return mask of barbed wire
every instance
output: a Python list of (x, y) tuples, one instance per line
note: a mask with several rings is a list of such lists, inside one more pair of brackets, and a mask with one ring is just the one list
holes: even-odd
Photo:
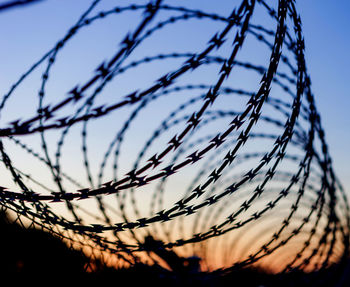
[[(157, 0), (142, 4), (132, 4), (102, 10), (91, 16), (103, 1), (94, 1), (62, 38), (20, 77), (3, 96), (0, 105), (1, 118), (6, 117), (6, 106), (17, 90), (32, 73), (42, 68), (37, 108), (34, 116), (23, 117), (0, 128), (1, 161), (12, 179), (13, 187), (1, 187), (1, 204), (3, 209), (15, 214), (14, 221), (28, 228), (37, 226), (69, 242), (73, 248), (89, 248), (91, 258), (116, 257), (118, 264), (132, 265), (143, 260), (159, 261), (152, 254), (158, 250), (175, 250), (184, 256), (199, 255), (212, 274), (225, 274), (246, 266), (278, 262), (277, 271), (284, 273), (297, 270), (323, 270), (348, 258), (350, 213), (346, 194), (334, 173), (320, 118), (317, 111), (306, 66), (300, 17), (292, 0), (280, 0), (271, 5), (261, 0), (242, 0), (228, 16), (167, 4)], [(119, 47), (111, 57), (98, 65), (89, 79), (71, 88), (67, 94), (56, 98), (56, 103), (45, 104), (49, 82), (54, 80), (52, 70), (67, 44), (85, 28), (109, 17), (116, 17), (124, 13), (141, 13), (133, 31), (123, 36)], [(212, 23), (219, 28), (197, 52), (163, 52), (153, 55), (141, 54), (143, 45), (162, 31), (190, 21)], [(115, 90), (108, 98), (108, 104), (101, 105), (99, 101), (114, 81), (140, 70), (144, 76), (160, 63), (168, 70), (146, 87), (137, 88), (137, 78), (132, 78), (129, 92)], [(65, 147), (72, 133), (79, 134), (83, 166), (75, 177), (64, 164)], [(49, 172), (54, 185), (48, 184), (49, 180), (22, 169), (11, 154), (14, 147)], [(99, 164), (90, 143), (99, 121), (103, 122), (110, 140), (101, 137), (98, 147), (103, 153)], [(251, 43), (266, 53), (263, 63), (254, 63), (241, 56)], [(255, 11), (260, 10), (274, 25), (255, 24)], [(245, 84), (236, 71), (254, 76), (254, 83)], [(193, 76), (201, 70), (211, 72), (198, 83)], [(27, 137), (40, 143), (41, 151), (35, 149)], [(133, 157), (137, 158), (127, 169), (124, 160)], [(123, 151), (141, 144), (139, 152)], [(132, 131), (138, 124), (146, 133)], [(53, 132), (58, 136), (56, 145), (50, 136)], [(150, 245), (146, 238), (154, 238), (156, 245)], [(69, 213), (59, 210), (64, 203)], [(246, 237), (250, 238), (245, 245), (241, 241)], [(222, 266), (211, 265), (219, 260)], [(235, 77), (244, 84), (235, 83)], [(286, 247), (295, 244), (292, 251)]]

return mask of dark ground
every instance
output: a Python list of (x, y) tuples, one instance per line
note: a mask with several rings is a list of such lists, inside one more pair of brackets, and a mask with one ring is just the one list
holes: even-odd
[(318, 273), (312, 273), (294, 272), (282, 275), (275, 275), (256, 269), (250, 268), (238, 269), (225, 275), (201, 272), (196, 258), (188, 259), (180, 258), (174, 252), (159, 248), (157, 241), (147, 237), (145, 242), (146, 246), (167, 262), (172, 271), (168, 270), (156, 265), (150, 266), (141, 263), (127, 269), (119, 269), (109, 268), (101, 264), (96, 264), (99, 268), (94, 272), (86, 272), (85, 269), (88, 259), (78, 251), (70, 249), (61, 241), (48, 233), (40, 230), (23, 228), (16, 224), (9, 224), (4, 213), (0, 217), (0, 226), (1, 230), (0, 243), (1, 248), (0, 275), (3, 280), (8, 280), (15, 286), (20, 283), (22, 287), (31, 283), (38, 285), (64, 284), (70, 286), (75, 282), (80, 286), (85, 285), (90, 286), (94, 285), (99, 286), (106, 284), (110, 286), (118, 286), (126, 284), (128, 286), (146, 285), (171, 287), (172, 286), (243, 286), (247, 287), (254, 286), (258, 287), (267, 286), (281, 286), (285, 287), (292, 286), (302, 287), (321, 286), (332, 286), (341, 287), (350, 286), (349, 262), (345, 268), (346, 272), (342, 266), (336, 266)]

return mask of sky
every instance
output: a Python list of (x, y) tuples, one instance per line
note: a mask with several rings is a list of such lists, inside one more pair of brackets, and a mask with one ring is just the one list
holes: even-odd
[[(345, 0), (332, 1), (328, 0), (306, 0), (302, 1), (296, 1), (298, 10), (301, 15), (306, 46), (306, 59), (308, 68), (311, 75), (313, 91), (326, 133), (330, 151), (333, 157), (335, 169), (345, 187), (350, 185), (350, 169), (348, 165), (350, 161), (350, 154), (348, 150), (350, 143), (350, 135), (349, 131), (350, 119), (348, 112), (350, 105), (349, 89), (348, 89), (350, 58), (348, 53), (350, 46), (350, 39), (349, 35), (350, 19), (347, 13), (350, 7), (349, 1)], [(3, 37), (3, 43), (0, 49), (2, 64), (0, 71), (2, 91), (23, 71), (22, 67), (27, 67), (52, 46), (68, 27), (73, 24), (89, 2), (85, 0), (73, 1), (59, 0), (49, 0), (24, 8), (13, 9), (0, 15), (0, 30)], [(190, 6), (196, 7), (201, 6), (203, 10), (213, 9), (209, 2), (185, 1)], [(111, 37), (101, 34), (105, 42), (113, 48), (117, 45), (117, 41)], [(229, 1), (220, 1), (221, 5), (214, 8), (223, 14), (229, 6)], [(88, 56), (89, 49), (79, 51), (80, 56)], [(102, 53), (102, 48), (96, 44), (92, 49)], [(103, 1), (107, 6), (116, 2), (107, 0)], [(122, 6), (128, 2), (118, 0), (117, 4)], [(73, 67), (72, 73), (79, 71)], [(93, 31), (95, 38), (100, 36)], [(107, 53), (114, 50), (106, 49)], [(179, 6), (184, 1), (179, 1)], [(135, 1), (140, 4), (143, 1)], [(90, 41), (88, 45), (94, 45)]]
[[(336, 169), (343, 181), (350, 185), (349, 172), (347, 165), (350, 159), (350, 154), (346, 151), (350, 144), (350, 135), (349, 130), (350, 118), (347, 114), (350, 103), (347, 86), (349, 78), (350, 57), (348, 53), (350, 46), (349, 32), (350, 22), (348, 15), (350, 4), (348, 0), (339, 0), (335, 1), (329, 0), (306, 0), (302, 1), (296, 1), (298, 10), (301, 15), (306, 45), (306, 58), (312, 81), (312, 85), (318, 108), (322, 117), (322, 121), (327, 133), (327, 138)], [(75, 20), (87, 5), (87, 0), (70, 1), (64, 0), (49, 0), (24, 8), (13, 9), (1, 14), (1, 31), (4, 43), (1, 48), (3, 63), (0, 73), (2, 82), (11, 75), (20, 73), (18, 65), (26, 66), (50, 47)], [(24, 46), (34, 44), (35, 51), (24, 51)], [(201, 4), (204, 9), (211, 6), (203, 0)], [(228, 6), (226, 1), (220, 1), (224, 8)], [(126, 1), (116, 1), (118, 5), (124, 5)], [(34, 43), (30, 43), (33, 35), (37, 36)], [(194, 8), (198, 1), (192, 1)], [(11, 64), (5, 60), (11, 59)], [(106, 1), (108, 4), (115, 1)]]
[[(350, 103), (347, 86), (349, 79), (350, 56), (348, 54), (350, 43), (349, 32), (350, 20), (347, 14), (350, 4), (347, 0), (329, 1), (304, 0), (306, 1), (296, 1), (298, 10), (301, 15), (306, 46), (305, 53), (307, 65), (312, 81), (312, 88), (325, 131), (335, 170), (346, 190), (350, 190), (350, 154), (348, 150), (350, 144), (349, 121), (348, 110)], [(2, 64), (0, 70), (1, 93), (6, 93), (19, 76), (62, 38), (67, 29), (74, 24), (90, 2), (86, 0), (69, 1), (65, 0), (47, 0), (24, 8), (15, 8), (2, 13), (0, 19), (0, 32), (3, 36), (3, 43), (0, 48), (0, 57)], [(47, 93), (47, 103), (64, 94), (76, 84), (85, 80), (101, 61), (108, 59), (118, 45), (127, 29), (132, 29), (137, 21), (140, 14), (124, 12), (116, 17), (108, 17), (85, 28), (68, 44), (63, 52), (58, 55), (55, 67), (49, 76), (55, 80), (49, 81), (46, 87)], [(217, 31), (217, 26), (206, 23), (200, 26), (193, 21), (190, 25), (186, 23), (180, 24), (174, 29), (161, 34), (145, 44), (141, 50), (136, 50), (136, 58), (143, 54), (154, 55), (163, 51), (186, 51), (202, 47), (207, 41), (208, 35)], [(43, 68), (17, 89), (17, 93), (8, 103), (0, 119), (2, 124), (18, 119), (23, 114), (33, 115), (37, 102), (36, 98), (40, 85), (40, 78)], [(210, 1), (182, 1), (165, 1), (170, 4), (183, 5), (194, 8), (199, 7), (205, 11), (212, 11), (224, 15), (231, 11), (232, 1), (222, 1), (214, 4)], [(135, 69), (133, 76), (141, 86), (154, 80), (160, 73), (154, 75)], [(95, 10), (107, 10), (115, 5), (126, 6), (131, 2), (104, 0), (90, 15), (95, 15)], [(243, 51), (252, 62), (264, 53), (248, 44)], [(118, 89), (123, 93), (133, 87), (129, 78), (125, 77), (118, 83)], [(181, 34), (185, 35), (182, 41), (172, 41)], [(100, 144), (97, 137), (92, 134), (96, 146)], [(242, 78), (241, 82), (248, 86), (251, 82)], [(267, 20), (258, 15), (257, 19), (263, 23)], [(67, 149), (74, 152), (71, 144)], [(207, 33), (197, 33), (198, 29)], [(107, 92), (114, 91), (112, 86)], [(136, 5), (145, 1), (136, 1)], [(144, 119), (148, 118), (152, 115), (145, 115)], [(163, 66), (155, 66), (161, 70)], [(76, 138), (68, 141), (76, 142)], [(102, 130), (106, 126), (99, 126)], [(70, 165), (76, 167), (71, 161)]]
[(311, 75), (313, 89), (318, 109), (322, 118), (322, 123), (325, 130), (330, 152), (334, 161), (334, 167), (345, 188), (349, 195), (350, 189), (350, 154), (349, 150), (350, 144), (350, 118), (349, 114), (350, 98), (348, 86), (349, 80), (350, 54), (350, 40), (349, 35), (350, 19), (347, 12), (350, 8), (350, 2), (345, 0), (334, 1), (324, 0), (319, 1), (309, 0), (297, 1), (302, 20), (306, 46), (306, 59), (309, 71)]
[[(312, 81), (312, 87), (325, 131), (331, 154), (334, 160), (334, 167), (345, 188), (350, 187), (350, 169), (348, 165), (350, 154), (348, 150), (350, 142), (348, 107), (350, 107), (350, 98), (348, 94), (347, 84), (349, 80), (350, 57), (348, 53), (350, 44), (349, 32), (350, 20), (347, 14), (350, 4), (347, 0), (329, 1), (304, 0), (306, 1), (296, 1), (298, 10), (301, 15), (306, 46), (306, 61)], [(5, 93), (14, 81), (41, 56), (52, 47), (65, 32), (78, 18), (90, 2), (85, 0), (72, 1), (62, 0), (48, 0), (23, 8), (15, 8), (1, 14), (0, 21), (0, 32), (3, 36), (3, 43), (0, 49), (1, 64), (0, 73), (1, 92)], [(117, 31), (124, 29), (124, 23), (129, 23), (132, 28), (138, 14), (133, 18), (128, 16), (120, 15), (120, 22), (112, 22), (109, 18), (88, 28), (77, 36), (77, 40), (72, 39), (72, 45), (67, 47), (67, 51), (58, 56), (57, 66), (58, 75), (53, 74), (55, 80), (47, 85), (53, 98), (66, 92), (70, 87), (89, 76), (98, 63), (111, 55), (121, 39), (113, 27), (118, 27)], [(220, 5), (213, 6), (210, 1), (176, 1), (177, 6), (185, 3), (190, 7), (200, 7), (205, 11), (213, 10), (224, 15), (231, 7), (230, 1), (220, 1)], [(28, 81), (18, 89), (20, 95), (26, 94), (21, 100), (21, 106), (26, 108), (33, 103), (33, 98), (27, 94), (36, 94), (39, 88), (38, 73), (32, 83)], [(176, 26), (180, 32), (186, 29), (189, 34), (185, 39), (187, 45), (194, 45), (199, 42), (204, 44), (211, 29), (204, 33), (196, 33), (197, 26), (191, 25)], [(8, 106), (6, 111), (3, 115), (2, 124), (18, 118), (18, 102), (14, 99)], [(145, 47), (143, 51), (149, 52), (155, 45), (168, 48), (172, 33), (165, 33)], [(116, 4), (122, 6), (130, 2), (104, 0), (99, 7), (112, 7)], [(173, 42), (173, 50), (181, 49), (184, 44), (179, 42)], [(142, 82), (138, 74), (136, 73), (137, 81)], [(250, 58), (253, 53), (247, 48)], [(174, 0), (167, 2), (174, 5)], [(125, 84), (125, 88), (131, 85)], [(204, 27), (210, 29), (209, 25)]]

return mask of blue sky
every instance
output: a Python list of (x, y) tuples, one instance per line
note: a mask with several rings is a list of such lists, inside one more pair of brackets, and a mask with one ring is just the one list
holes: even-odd
[(349, 195), (350, 189), (350, 154), (349, 150), (350, 144), (350, 117), (349, 113), (350, 101), (349, 85), (350, 75), (349, 69), (350, 65), (350, 57), (349, 53), (350, 49), (350, 18), (348, 14), (350, 7), (350, 2), (345, 0), (334, 1), (328, 0), (306, 0), (297, 2), (302, 19), (306, 46), (306, 59), (312, 81), (312, 85), (318, 109), (321, 115), (330, 151), (334, 161), (334, 167)]
[[(330, 151), (334, 161), (334, 167), (346, 190), (350, 193), (350, 154), (348, 149), (350, 145), (350, 117), (348, 111), (350, 105), (349, 88), (348, 90), (350, 59), (350, 39), (349, 35), (350, 19), (348, 15), (350, 4), (349, 0), (302, 0), (297, 2), (298, 11), (301, 15), (306, 45), (306, 58), (317, 106), (320, 113)], [(0, 14), (0, 32), (3, 36), (3, 43), (0, 49), (0, 76), (1, 94), (5, 93), (13, 82), (36, 60), (53, 46), (56, 42), (77, 19), (91, 1), (84, 0), (70, 1), (66, 0), (46, 0), (41, 3), (24, 8), (11, 10)], [(51, 92), (49, 100), (65, 93), (71, 87), (89, 77), (97, 64), (111, 56), (121, 40), (120, 30), (127, 31), (127, 25), (133, 26), (138, 15), (124, 14), (120, 16), (124, 22), (115, 22), (109, 19), (88, 28), (78, 35), (60, 56), (54, 71), (54, 81), (47, 86)], [(23, 112), (30, 106), (35, 107), (34, 101), (35, 97), (27, 96), (38, 92), (39, 86), (40, 73), (33, 75), (33, 84), (29, 81), (18, 91), (18, 99), (21, 95), (20, 105), (16, 97), (7, 108), (5, 118), (0, 120), (2, 125), (10, 120), (21, 117), (22, 112), (18, 112), (19, 105), (26, 108)], [(216, 1), (214, 6), (212, 1), (190, 1), (164, 1), (179, 5), (186, 4), (208, 11), (212, 9), (219, 13), (228, 14), (233, 1)], [(208, 34), (217, 30), (205, 25), (206, 33), (196, 33), (196, 26), (185, 24), (178, 29), (186, 29), (189, 35), (185, 39), (189, 46), (201, 43), (206, 43)], [(168, 33), (156, 40), (159, 47), (169, 47), (172, 34)], [(115, 1), (107, 0), (102, 2), (102, 6), (113, 7), (113, 4), (122, 6), (127, 5), (131, 1)], [(128, 91), (131, 82), (120, 82), (119, 89)], [(155, 42), (145, 46), (144, 51), (150, 52)], [(134, 72), (141, 86), (147, 79), (140, 79), (140, 75)], [(173, 46), (174, 50), (181, 49), (181, 44), (177, 41), (178, 46)], [(135, 3), (142, 3), (145, 1), (135, 1)], [(83, 42), (84, 48), (80, 49)], [(97, 139), (95, 145), (99, 144)]]

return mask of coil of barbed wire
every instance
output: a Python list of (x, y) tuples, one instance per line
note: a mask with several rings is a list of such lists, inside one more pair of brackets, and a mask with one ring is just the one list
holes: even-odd
[[(301, 19), (292, 0), (265, 1), (261, 0), (244, 0), (232, 4), (232, 10), (225, 15), (164, 3), (160, 0), (152, 0), (142, 4), (128, 4), (96, 12), (100, 0), (95, 0), (56, 45), (25, 71), (1, 99), (0, 114), (2, 122), (0, 146), (3, 174), (7, 174), (7, 182), (1, 184), (1, 205), (12, 213), (14, 220), (21, 220), (25, 224), (39, 226), (89, 254), (121, 266), (134, 264), (139, 261), (156, 262), (153, 248), (174, 250), (184, 257), (195, 255), (201, 257), (203, 269), (227, 272), (239, 267), (257, 264), (275, 266), (275, 271), (284, 272), (292, 270), (319, 270), (348, 257), (349, 233), (349, 207), (345, 193), (333, 170), (324, 132), (314, 99), (305, 60)], [(103, 61), (91, 64), (90, 77), (73, 79), (77, 83), (65, 89), (65, 94), (50, 93), (50, 83), (57, 81), (55, 70), (66, 47), (87, 28), (113, 17), (120, 17), (134, 13), (137, 20), (132, 27), (124, 28), (119, 46), (115, 46), (112, 54), (99, 56)], [(197, 35), (174, 34), (173, 51), (162, 45), (162, 39), (182, 27), (194, 24), (213, 27), (210, 31), (201, 30), (199, 40), (188, 39)], [(13, 114), (8, 106), (17, 94), (32, 98), (33, 108), (17, 120), (9, 120)], [(34, 95), (25, 95), (17, 90), (35, 73), (42, 75), (36, 83), (39, 91)], [(154, 238), (156, 247), (150, 245), (146, 238)]]

